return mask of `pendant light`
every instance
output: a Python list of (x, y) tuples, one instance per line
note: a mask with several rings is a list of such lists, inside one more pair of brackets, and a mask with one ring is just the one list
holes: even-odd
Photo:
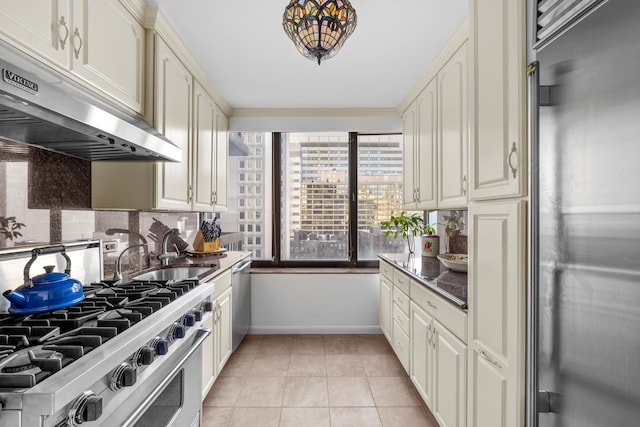
[(348, 0), (292, 0), (286, 8), (283, 17), (283, 26), (286, 33), (302, 55), (310, 59), (315, 60), (320, 64), (321, 60), (330, 58), (337, 54), (347, 39), (355, 29), (357, 22), (356, 12)]

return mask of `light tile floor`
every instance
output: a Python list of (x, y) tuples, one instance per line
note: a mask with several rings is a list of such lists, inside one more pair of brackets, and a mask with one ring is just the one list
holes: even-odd
[(383, 335), (248, 335), (230, 359), (203, 403), (203, 427), (234, 426), (296, 426), (342, 426), (365, 427), (371, 426), (438, 427), (437, 423), (415, 389)]

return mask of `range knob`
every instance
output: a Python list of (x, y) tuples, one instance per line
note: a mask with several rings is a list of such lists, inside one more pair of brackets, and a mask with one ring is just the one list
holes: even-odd
[(96, 395), (91, 391), (86, 391), (74, 401), (71, 406), (68, 413), (68, 424), (73, 425), (71, 426), (79, 425), (85, 422), (96, 421), (102, 414), (102, 398)]
[(173, 329), (173, 333), (172, 335), (174, 339), (180, 339), (184, 338), (185, 334), (185, 327), (182, 323), (176, 322), (174, 325)]
[(213, 310), (213, 303), (210, 301), (206, 301), (202, 303), (202, 309), (206, 312), (212, 312)]
[(202, 319), (202, 311), (198, 309), (194, 310), (192, 311), (194, 312), (192, 312), (195, 317), (196, 322), (197, 321), (201, 321)]
[(155, 354), (159, 356), (163, 356), (167, 354), (168, 350), (168, 343), (165, 339), (156, 338), (154, 346)]
[(196, 321), (196, 317), (194, 313), (188, 313), (184, 315), (183, 320), (183, 324), (186, 326), (194, 326)]
[(137, 371), (135, 367), (130, 364), (125, 362), (121, 364), (118, 368), (116, 368), (111, 377), (109, 383), (109, 387), (111, 390), (116, 391), (124, 387), (132, 386), (136, 383), (137, 377)]
[(154, 360), (155, 359), (156, 351), (152, 348), (148, 346), (144, 346), (139, 350), (138, 355), (137, 362), (139, 365), (143, 365), (146, 366), (151, 364)]

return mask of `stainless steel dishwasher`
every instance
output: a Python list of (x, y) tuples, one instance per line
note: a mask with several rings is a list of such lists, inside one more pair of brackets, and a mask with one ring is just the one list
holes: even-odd
[(251, 321), (251, 283), (250, 272), (251, 260), (247, 259), (232, 268), (232, 288), (233, 332), (232, 341), (233, 351), (235, 351), (244, 338), (249, 328)]

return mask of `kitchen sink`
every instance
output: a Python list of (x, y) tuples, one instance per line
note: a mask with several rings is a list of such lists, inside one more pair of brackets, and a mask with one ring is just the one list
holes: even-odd
[(147, 272), (137, 275), (131, 277), (132, 280), (161, 280), (176, 281), (188, 279), (194, 279), (201, 275), (211, 271), (214, 268), (210, 266), (177, 266), (173, 267), (167, 267)]

